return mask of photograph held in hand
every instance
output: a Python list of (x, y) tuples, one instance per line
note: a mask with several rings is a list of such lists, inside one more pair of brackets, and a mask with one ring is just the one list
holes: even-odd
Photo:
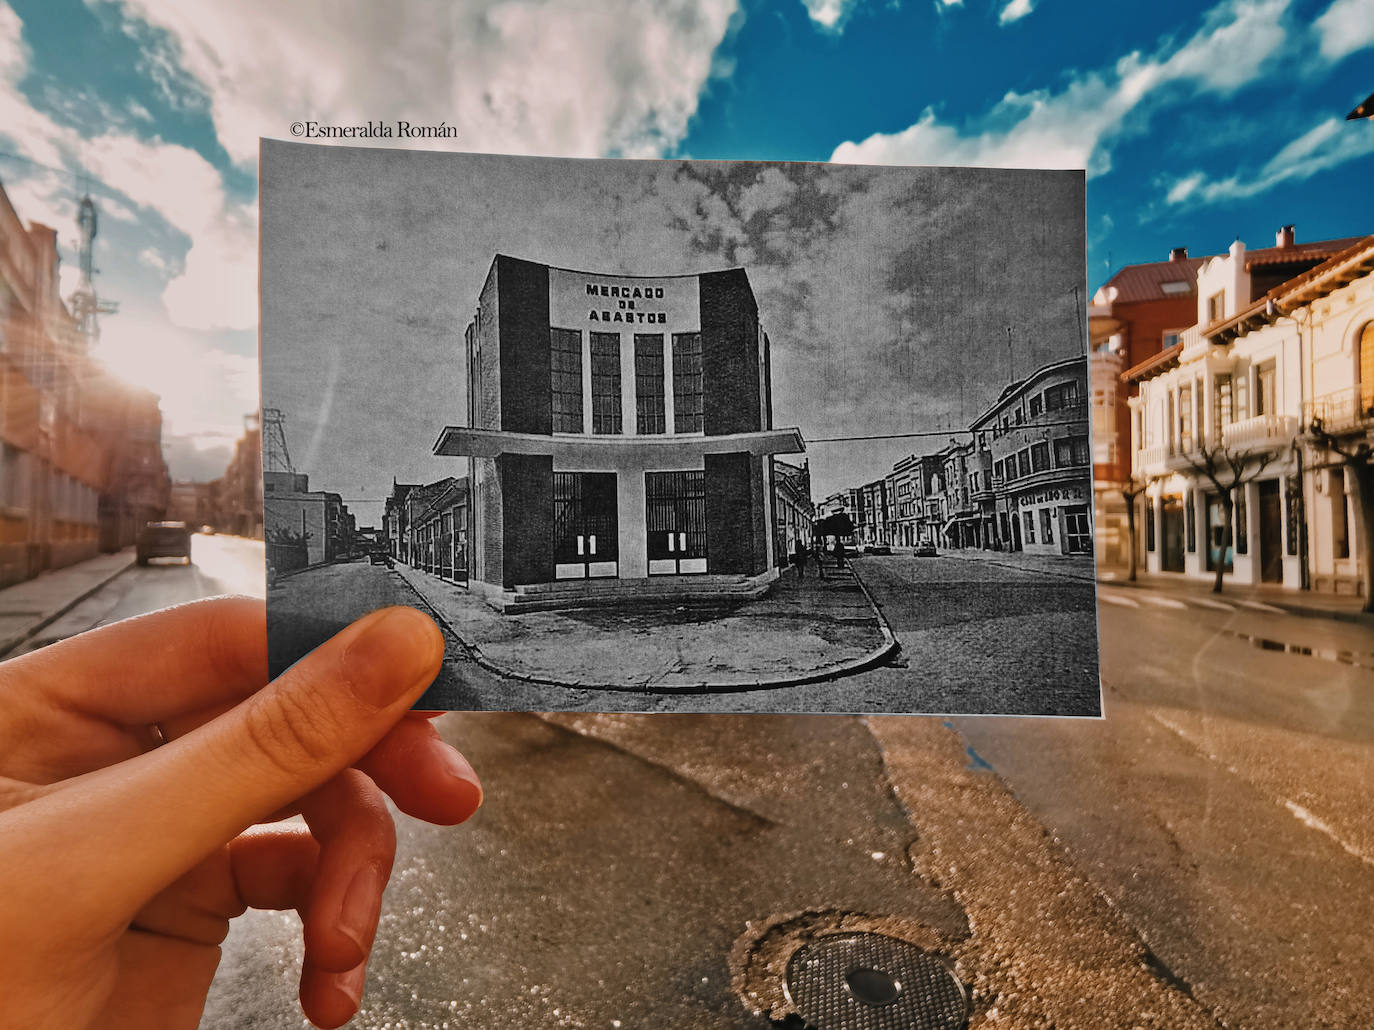
[(421, 707), (479, 710), (894, 712), (1100, 716), (1085, 347), (1083, 173), (743, 162), (574, 160), (325, 147), (263, 141), (261, 170), (263, 460), (270, 662), (278, 673), (354, 618), (388, 604), (414, 605), (439, 621), (448, 645), (444, 667)]

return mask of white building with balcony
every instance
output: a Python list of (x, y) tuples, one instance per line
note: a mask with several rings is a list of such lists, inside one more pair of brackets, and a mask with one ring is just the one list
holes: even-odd
[[(1245, 246), (1237, 240), (1228, 253), (1208, 260), (1198, 269), (1198, 318), (1175, 345), (1123, 374), (1139, 384), (1139, 395), (1131, 399), (1133, 475), (1148, 482), (1142, 523), (1147, 571), (1208, 579), (1222, 562), (1233, 580), (1245, 584), (1271, 583), (1294, 589), (1317, 586), (1334, 576), (1353, 577), (1352, 551), (1351, 511), (1343, 474), (1332, 476), (1329, 461), (1314, 460), (1304, 434), (1318, 396), (1330, 400), (1358, 390), (1361, 326), (1356, 295), (1336, 296), (1359, 287), (1339, 284), (1322, 270), (1340, 264), (1349, 249), (1276, 284), (1274, 269), (1247, 262)], [(1240, 486), (1234, 491), (1232, 535), (1224, 540), (1221, 490), (1236, 483), (1238, 467)], [(1312, 307), (1315, 281), (1332, 283), (1321, 304)], [(1285, 227), (1272, 254), (1293, 247), (1291, 227)], [(1339, 308), (1339, 319), (1319, 314)]]

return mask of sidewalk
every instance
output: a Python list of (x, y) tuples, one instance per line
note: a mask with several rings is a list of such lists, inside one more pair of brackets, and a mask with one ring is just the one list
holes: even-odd
[(44, 573), (35, 578), (0, 589), (0, 658), (35, 634), (134, 564), (134, 549), (130, 547), (111, 554), (103, 554), (64, 568)]
[(819, 581), (813, 567), (801, 582), (789, 569), (765, 598), (722, 606), (643, 606), (500, 614), (462, 587), (397, 562), (394, 569), (429, 603), (478, 664), (502, 675), (550, 685), (672, 693), (748, 690), (831, 679), (876, 664), (897, 650), (897, 642), (851, 570)]
[(1098, 580), (1103, 585), (1125, 589), (1142, 588), (1161, 593), (1181, 596), (1254, 601), (1273, 606), (1291, 614), (1349, 622), (1374, 629), (1374, 614), (1361, 611), (1363, 599), (1359, 597), (1297, 590), (1269, 584), (1254, 586), (1235, 583), (1228, 577), (1224, 580), (1221, 595), (1211, 594), (1212, 580), (1186, 579), (1178, 575), (1161, 575), (1138, 572), (1136, 582), (1127, 581), (1125, 572), (1116, 573), (1105, 572)]
[(984, 562), (1022, 571), (1035, 572), (1092, 582), (1097, 577), (1095, 562), (1091, 555), (1045, 555), (970, 548), (951, 548), (938, 550), (939, 557)]

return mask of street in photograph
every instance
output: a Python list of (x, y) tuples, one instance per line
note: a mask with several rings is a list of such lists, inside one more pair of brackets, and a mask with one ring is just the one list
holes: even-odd
[(364, 612), (393, 603), (428, 610), (450, 634), (449, 662), (422, 705), (450, 709), (859, 711), (1099, 716), (1083, 268), (1083, 174), (1072, 172), (671, 161), (579, 161), (262, 143), (262, 330), (264, 498), (271, 666), (278, 672)]

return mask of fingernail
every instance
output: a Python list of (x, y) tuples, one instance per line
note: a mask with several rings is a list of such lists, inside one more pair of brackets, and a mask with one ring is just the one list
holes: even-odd
[(483, 802), (483, 790), (480, 780), (468, 760), (459, 752), (451, 748), (446, 748), (444, 752), (444, 761), (447, 771), (451, 777), (468, 787), (471, 792), (471, 800), (470, 809), (473, 813)]
[(382, 896), (386, 883), (386, 876), (378, 866), (368, 864), (357, 872), (346, 891), (341, 906), (338, 928), (357, 945), (361, 956), (365, 957), (368, 953), (379, 916)]
[(341, 658), (342, 672), (356, 698), (365, 705), (379, 709), (390, 704), (425, 677), (426, 685), (437, 671), (437, 659), (442, 653), (442, 639), (433, 621), (415, 609), (404, 607), (392, 607), (366, 617), (359, 628), (358, 634), (347, 646)]

